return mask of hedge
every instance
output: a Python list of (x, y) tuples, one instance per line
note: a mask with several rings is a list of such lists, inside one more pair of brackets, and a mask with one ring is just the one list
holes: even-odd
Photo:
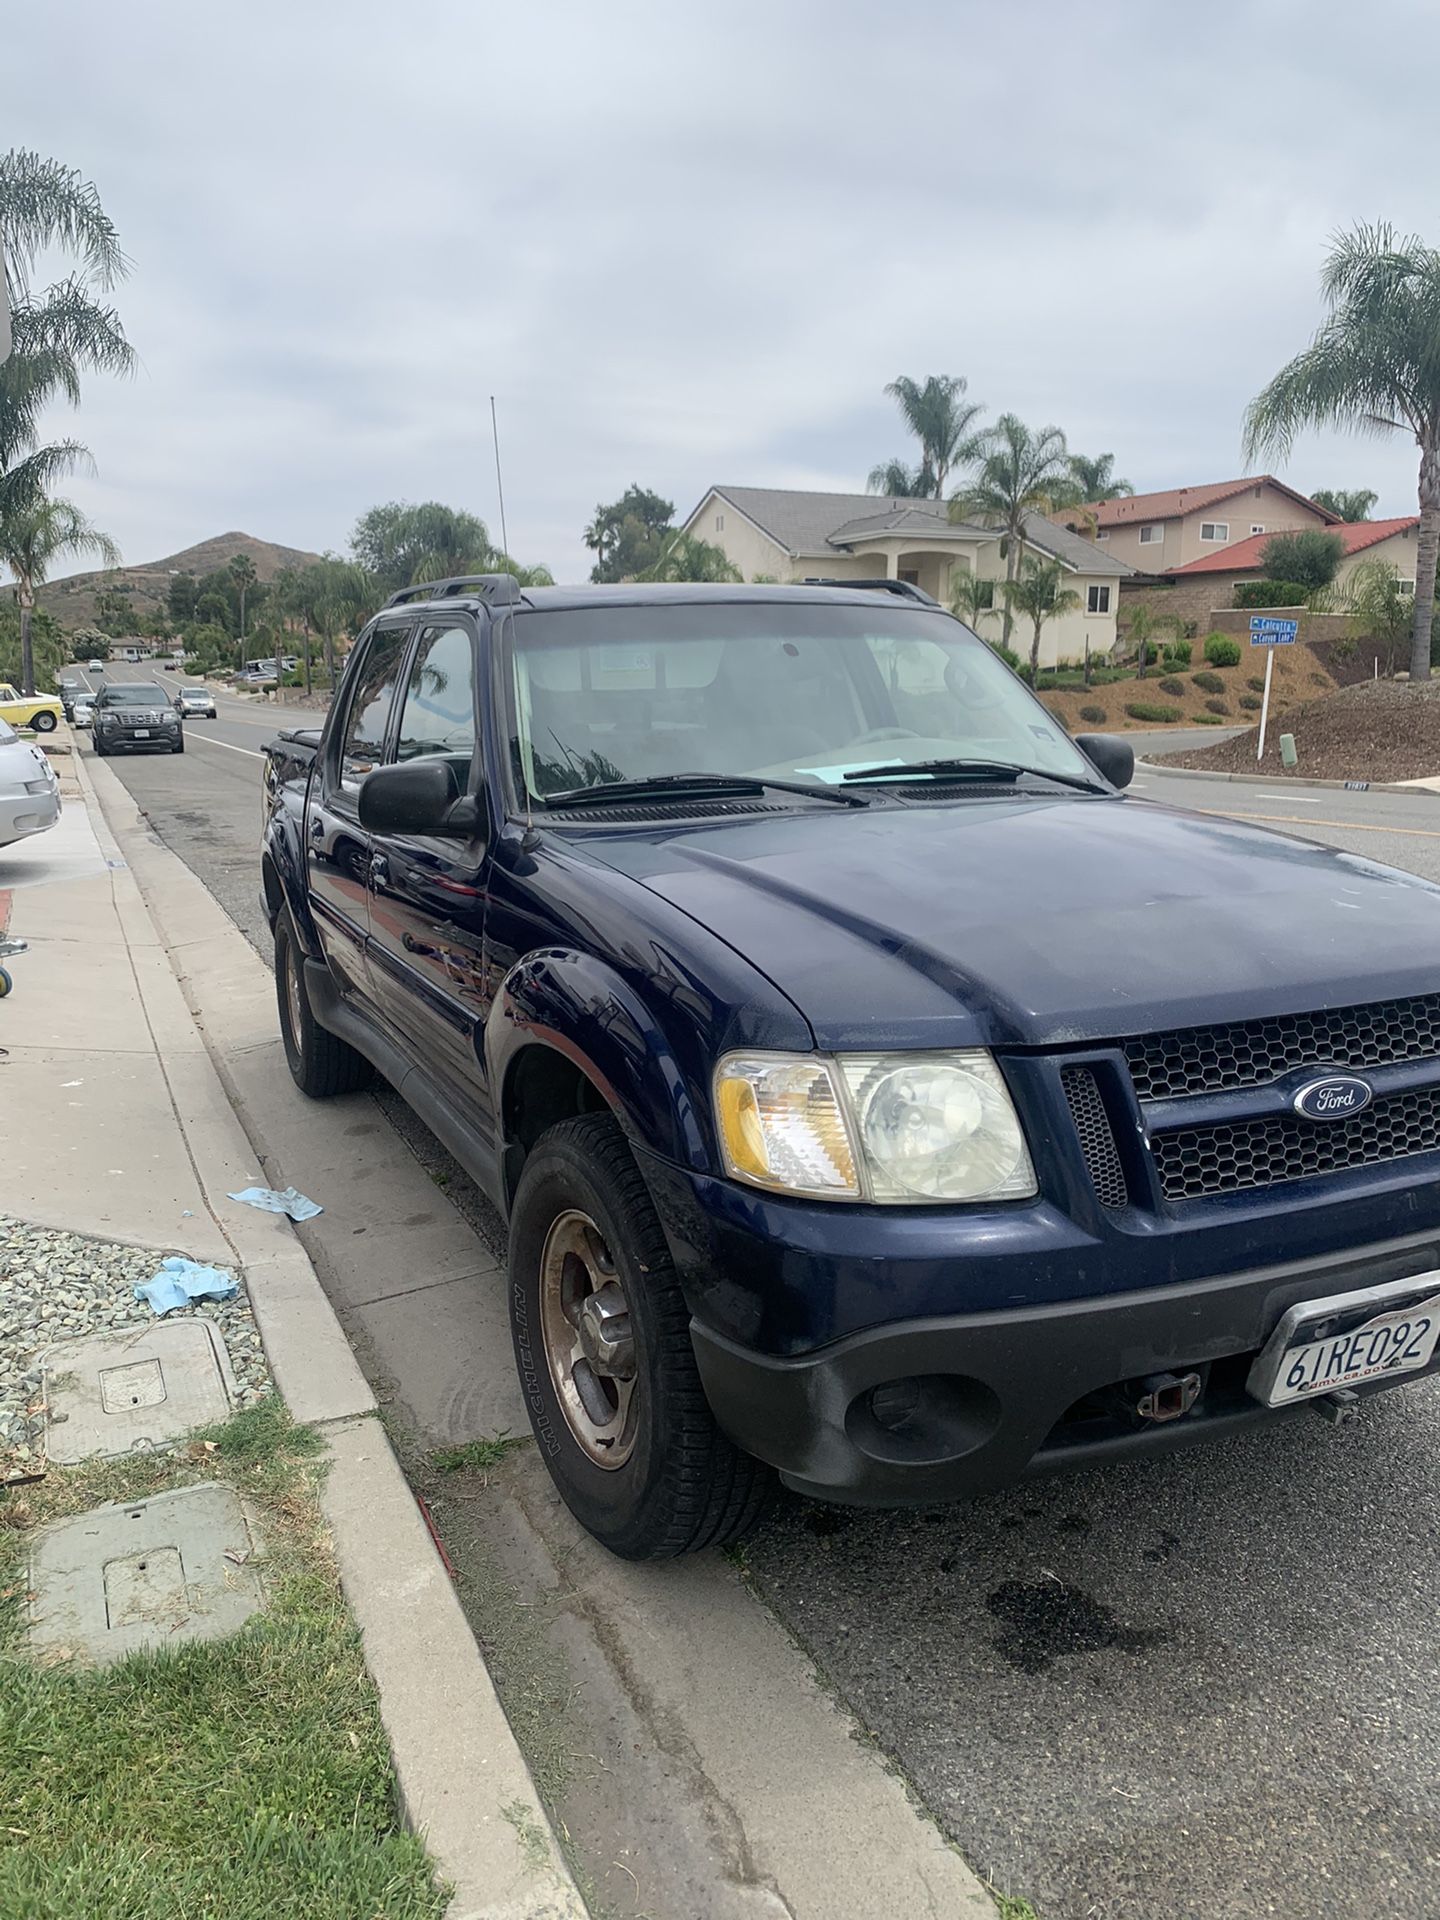
[(1126, 705), (1125, 712), (1132, 719), (1149, 722), (1170, 723), (1183, 719), (1183, 712), (1179, 708), (1141, 702), (1134, 702)]
[(1225, 682), (1215, 673), (1208, 671), (1202, 671), (1192, 675), (1192, 683), (1203, 691), (1212, 694), (1219, 694), (1225, 692)]
[(1308, 601), (1310, 589), (1298, 582), (1262, 579), (1237, 584), (1234, 590), (1234, 606), (1238, 609), (1289, 606), (1304, 607)]
[(1157, 689), (1169, 697), (1176, 699), (1184, 699), (1186, 690), (1183, 682), (1174, 676), (1169, 676), (1158, 680)]
[(1226, 702), (1219, 698), (1212, 698), (1205, 703), (1207, 713), (1216, 716), (1227, 716), (1230, 710)]
[(1093, 705), (1087, 705), (1079, 708), (1079, 718), (1091, 724), (1100, 725), (1106, 723), (1108, 717), (1106, 709)]
[(1258, 696), (1248, 693), (1240, 696), (1238, 704), (1244, 711), (1259, 711), (1263, 704), (1262, 699)]

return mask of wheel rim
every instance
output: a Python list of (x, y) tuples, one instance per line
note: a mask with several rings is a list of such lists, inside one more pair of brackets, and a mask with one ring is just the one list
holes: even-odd
[(566, 1210), (551, 1224), (542, 1253), (540, 1283), (542, 1336), (551, 1382), (570, 1431), (588, 1459), (605, 1471), (624, 1466), (634, 1449), (636, 1434), (636, 1362), (628, 1299), (609, 1247), (593, 1219), (579, 1210)]
[(285, 980), (288, 1017), (292, 1049), (298, 1052), (303, 1026), (302, 987), (293, 944), (287, 941), (285, 949)]

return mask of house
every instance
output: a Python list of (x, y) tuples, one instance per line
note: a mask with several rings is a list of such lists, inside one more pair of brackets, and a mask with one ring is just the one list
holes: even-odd
[[(792, 583), (814, 577), (842, 581), (882, 577), (909, 581), (946, 606), (962, 572), (996, 584), (1006, 576), (1005, 541), (999, 528), (950, 520), (945, 501), (751, 487), (711, 486), (683, 524), (684, 532), (722, 549), (745, 579)], [(1119, 582), (1133, 572), (1129, 565), (1077, 533), (1038, 514), (1027, 516), (1026, 543), (1060, 562), (1068, 586), (1080, 595), (1080, 609), (1046, 624), (1042, 636), (1042, 665), (1095, 653), (1106, 653), (1115, 645)], [(985, 638), (999, 638), (1002, 598), (996, 586), (994, 613), (982, 617)], [(1029, 629), (1017, 619), (1015, 646), (1027, 650)]]
[[(1400, 592), (1413, 594), (1416, 569), (1416, 545), (1420, 516), (1414, 515), (1392, 519), (1337, 524), (1325, 530), (1341, 538), (1346, 550), (1334, 585), (1341, 591), (1359, 563), (1378, 559), (1395, 567)], [(1213, 607), (1233, 606), (1233, 589), (1238, 584), (1263, 577), (1262, 554), (1270, 533), (1254, 536), (1166, 571), (1165, 577), (1179, 585), (1198, 579), (1214, 589)]]
[(1056, 515), (1057, 520), (1090, 538), (1137, 571), (1157, 575), (1166, 574), (1224, 549), (1268, 534), (1310, 527), (1327, 528), (1338, 525), (1338, 516), (1268, 474), (1143, 494), (1096, 503)]

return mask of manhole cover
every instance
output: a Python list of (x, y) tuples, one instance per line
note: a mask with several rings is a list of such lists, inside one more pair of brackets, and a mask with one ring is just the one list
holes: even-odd
[(46, 1445), (49, 1459), (60, 1466), (96, 1456), (116, 1456), (169, 1442), (198, 1427), (228, 1418), (234, 1383), (223, 1340), (213, 1322), (198, 1317), (89, 1336), (51, 1346), (40, 1356), (48, 1411)]
[(240, 1499), (230, 1487), (206, 1483), (134, 1503), (108, 1505), (47, 1527), (36, 1538), (29, 1567), (31, 1645), (104, 1664), (140, 1649), (187, 1639), (219, 1637), (237, 1630), (262, 1602), (263, 1593), (256, 1565), (257, 1535)]

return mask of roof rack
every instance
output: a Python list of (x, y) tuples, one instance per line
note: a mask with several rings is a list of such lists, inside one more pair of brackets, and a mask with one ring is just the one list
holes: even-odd
[(928, 606), (938, 606), (939, 602), (912, 582), (886, 577), (850, 579), (807, 577), (800, 584), (825, 587), (885, 591), (917, 601)]
[(462, 596), (479, 598), (496, 605), (516, 604), (520, 598), (520, 588), (517, 578), (509, 573), (488, 573), (468, 576), (455, 576), (436, 581), (420, 583), (400, 590), (390, 596), (384, 605), (389, 608), (420, 600), (432, 600)]

